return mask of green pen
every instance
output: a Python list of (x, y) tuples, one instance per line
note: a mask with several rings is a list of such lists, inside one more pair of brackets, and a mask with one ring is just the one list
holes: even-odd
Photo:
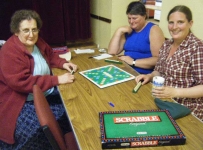
[(116, 60), (106, 59), (105, 58), (105, 62), (109, 62), (113, 63), (122, 64), (122, 62)]

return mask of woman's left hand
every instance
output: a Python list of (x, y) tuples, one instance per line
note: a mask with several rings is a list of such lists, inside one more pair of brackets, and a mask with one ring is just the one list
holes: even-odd
[(69, 71), (70, 72), (73, 70), (75, 73), (77, 70), (77, 65), (74, 64), (69, 62), (70, 63), (65, 63), (63, 64), (63, 68)]
[(120, 56), (118, 57), (119, 59), (124, 61), (130, 65), (132, 65), (132, 64), (134, 60), (134, 59), (129, 56)]
[(152, 90), (152, 95), (157, 98), (171, 98), (175, 97), (176, 89), (176, 88), (165, 86), (161, 87), (153, 87)]

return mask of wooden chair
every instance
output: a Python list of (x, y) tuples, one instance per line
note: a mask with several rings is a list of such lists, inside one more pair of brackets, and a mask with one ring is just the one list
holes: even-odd
[(51, 109), (50, 108), (48, 103), (42, 91), (37, 84), (33, 86), (34, 104), (39, 121), (45, 134), (54, 150), (65, 150), (69, 149), (74, 150), (78, 149), (77, 146), (74, 136), (72, 132), (68, 133), (64, 136), (58, 123), (56, 120), (54, 115)]

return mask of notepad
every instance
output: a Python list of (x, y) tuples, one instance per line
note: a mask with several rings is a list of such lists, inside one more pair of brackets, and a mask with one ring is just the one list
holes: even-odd
[(82, 54), (88, 53), (92, 53), (96, 52), (92, 49), (76, 49), (78, 50), (74, 50), (76, 54)]
[(105, 53), (102, 54), (98, 56), (92, 58), (99, 60), (108, 58), (113, 57), (112, 55)]
[(59, 57), (64, 58), (68, 61), (71, 60), (71, 52), (68, 52), (64, 54), (59, 54)]

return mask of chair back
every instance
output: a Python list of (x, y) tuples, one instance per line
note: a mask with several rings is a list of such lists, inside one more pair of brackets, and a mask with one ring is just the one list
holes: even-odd
[(60, 146), (60, 150), (64, 150), (67, 149), (66, 146), (63, 134), (62, 133), (61, 129), (49, 105), (42, 91), (37, 84), (33, 86), (34, 104), (37, 116), (45, 134), (53, 148), (55, 149), (59, 149)]

